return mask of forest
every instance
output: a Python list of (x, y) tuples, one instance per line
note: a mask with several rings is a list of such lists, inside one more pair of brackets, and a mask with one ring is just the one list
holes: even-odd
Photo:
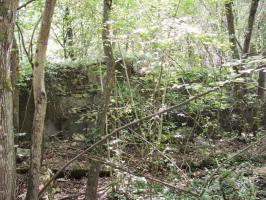
[(0, 200), (221, 200), (266, 200), (266, 0), (0, 0)]

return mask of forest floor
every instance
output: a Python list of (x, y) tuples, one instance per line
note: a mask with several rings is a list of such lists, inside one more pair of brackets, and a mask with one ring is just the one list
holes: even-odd
[[(207, 169), (216, 169), (217, 157), (223, 159), (240, 151), (248, 146), (249, 142), (236, 138), (232, 138), (213, 140), (212, 143), (204, 141), (200, 138), (192, 142), (186, 143), (185, 147), (181, 145), (169, 145), (168, 150), (163, 152), (163, 154), (171, 157), (178, 167), (179, 165), (188, 177), (199, 178), (203, 177)], [(59, 177), (50, 187), (43, 198), (48, 200), (52, 199), (61, 200), (68, 199), (79, 200), (84, 199), (86, 184), (86, 174), (88, 171), (89, 161), (89, 154), (83, 156), (74, 163), (63, 173)], [(88, 146), (84, 141), (77, 141), (72, 138), (63, 139), (53, 138), (46, 144), (45, 151), (43, 157), (42, 178), (42, 182), (46, 182), (60, 167)], [(260, 163), (257, 167), (251, 168), (245, 168), (246, 172), (250, 174), (260, 181), (258, 188), (262, 193), (266, 193), (266, 186), (265, 181), (266, 175), (265, 164), (265, 141), (261, 141), (255, 148), (251, 147), (242, 153), (234, 157), (234, 161), (240, 163), (248, 160), (254, 163)], [(152, 164), (159, 156), (146, 148), (144, 153), (154, 158), (144, 160), (140, 168), (146, 174), (167, 180), (168, 171), (167, 167), (162, 165), (156, 168), (152, 167)], [(116, 175), (114, 172), (111, 176), (110, 168), (104, 165), (100, 175), (99, 190), (99, 199), (108, 199), (108, 194), (114, 189), (113, 184)], [(18, 178), (17, 183), (17, 200), (24, 200), (26, 193), (26, 173), (28, 169), (28, 159), (17, 163)], [(126, 154), (131, 155), (126, 162), (129, 167), (134, 168), (137, 164), (142, 162), (141, 156), (139, 150), (140, 146), (136, 144), (135, 147), (131, 143), (126, 150)], [(187, 187), (189, 183), (183, 182), (178, 185), (183, 187)], [(29, 144), (25, 143), (21, 145), (26, 148)], [(124, 193), (125, 199), (130, 199)], [(146, 199), (144, 197), (138, 199)]]

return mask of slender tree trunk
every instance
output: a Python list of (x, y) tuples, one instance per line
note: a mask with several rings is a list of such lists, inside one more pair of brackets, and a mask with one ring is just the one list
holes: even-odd
[(231, 45), (230, 47), (233, 54), (232, 55), (233, 59), (239, 59), (239, 54), (237, 46), (237, 42), (235, 34), (234, 16), (233, 11), (232, 4), (233, 6), (233, 1), (228, 1), (230, 2), (225, 3), (225, 9), (227, 21), (227, 26), (229, 37), (229, 41)]
[(42, 149), (43, 133), (46, 110), (47, 98), (46, 100), (45, 82), (44, 78), (46, 54), (49, 35), (55, 6), (57, 0), (46, 0), (45, 7), (43, 13), (42, 21), (38, 39), (35, 57), (33, 73), (33, 89), (35, 110), (34, 115), (32, 132), (31, 143), (31, 159), (29, 176), (28, 183), (28, 189), (26, 199), (29, 200), (37, 200), (38, 196), (40, 181), (40, 175), (41, 161)]
[(255, 20), (255, 16), (256, 14), (259, 2), (259, 0), (252, 0), (250, 10), (248, 21), (248, 25), (247, 30), (245, 34), (243, 49), (242, 53), (242, 57), (247, 58), (248, 56), (250, 45), (251, 38), (252, 34), (253, 26)]
[(259, 85), (258, 90), (258, 95), (259, 97), (262, 101), (262, 106), (261, 110), (263, 111), (262, 122), (261, 126), (262, 125), (265, 129), (266, 127), (266, 90), (265, 92), (266, 86), (266, 65), (264, 65), (262, 70), (259, 72), (258, 87)]
[(19, 131), (19, 90), (17, 87), (17, 82), (19, 78), (19, 52), (17, 44), (15, 37), (12, 38), (14, 38), (13, 43), (11, 55), (11, 77), (13, 92), (12, 99), (13, 97), (13, 126), (16, 131)]
[[(227, 28), (229, 36), (229, 41), (231, 45), (230, 47), (232, 52), (232, 58), (234, 59), (238, 59), (240, 58), (239, 53), (237, 46), (237, 40), (235, 34), (235, 26), (233, 10), (233, 0), (228, 0), (225, 4), (225, 8), (227, 23)], [(243, 92), (241, 85), (241, 84), (236, 83), (234, 86), (234, 94), (239, 100), (242, 96), (242, 92)], [(235, 72), (238, 73), (239, 70), (237, 66), (233, 68)]]
[(66, 58), (70, 57), (73, 61), (75, 58), (75, 57), (73, 49), (73, 39), (74, 33), (73, 35), (72, 21), (70, 13), (69, 7), (66, 7), (65, 12), (64, 20), (64, 24), (66, 31), (65, 35), (64, 36), (65, 55), (65, 59)]
[(258, 90), (258, 95), (260, 98), (260, 100), (261, 98), (264, 102), (266, 98), (266, 90), (265, 92), (266, 84), (266, 65), (264, 65), (262, 70), (259, 72), (258, 87), (259, 85)]
[[(255, 22), (255, 17), (257, 10), (259, 2), (259, 0), (252, 0), (251, 3), (249, 15), (248, 20), (248, 24), (246, 32), (244, 36), (244, 41), (242, 53), (242, 58), (247, 58), (249, 55), (250, 45), (253, 28), (254, 20)], [(251, 127), (247, 127), (244, 125), (248, 124), (248, 114), (247, 109), (248, 109), (246, 105), (240, 102), (239, 104), (240, 104), (239, 106), (241, 118), (243, 122), (244, 127), (244, 131), (246, 131), (245, 129)], [(244, 96), (246, 92), (246, 86), (244, 83), (241, 88), (240, 86), (239, 91), (243, 91), (241, 93), (241, 98), (244, 98)], [(259, 81), (263, 82), (263, 80), (262, 80), (264, 75), (263, 72), (260, 72), (260, 79)], [(246, 80), (248, 76), (248, 75), (244, 75), (243, 78)]]
[[(105, 79), (104, 88), (102, 97), (100, 105), (98, 110), (97, 131), (102, 137), (105, 132), (106, 121), (107, 113), (108, 113), (110, 97), (113, 89), (115, 73), (115, 65), (112, 48), (112, 45), (110, 37), (110, 26), (108, 23), (112, 4), (112, 0), (103, 0), (103, 26), (102, 33), (103, 47), (106, 65), (107, 65), (107, 73)], [(101, 164), (96, 161), (92, 161), (90, 167), (90, 172), (88, 176), (86, 194), (86, 200), (97, 200), (97, 190), (99, 175), (100, 168)], [(101, 151), (101, 149), (98, 150)]]
[(11, 57), (11, 51), (12, 47), (14, 30), (14, 26), (16, 11), (18, 5), (18, 1), (2, 0), (0, 3), (0, 200), (15, 200), (15, 159), (14, 144), (13, 121), (12, 89), (11, 74), (11, 65), (10, 61)]

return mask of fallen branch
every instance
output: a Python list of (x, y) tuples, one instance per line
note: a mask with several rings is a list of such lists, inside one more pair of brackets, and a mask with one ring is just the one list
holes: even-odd
[(59, 200), (63, 200), (76, 199), (81, 195), (85, 195), (85, 193), (79, 193), (81, 194), (76, 194), (65, 196), (57, 199)]
[(216, 87), (198, 95), (190, 97), (189, 99), (177, 105), (172, 106), (168, 108), (155, 113), (142, 118), (131, 122), (124, 125), (114, 130), (110, 133), (105, 136), (101, 139), (93, 144), (89, 147), (77, 155), (69, 161), (64, 165), (62, 167), (52, 178), (48, 181), (40, 191), (38, 195), (40, 197), (47, 188), (52, 182), (52, 181), (56, 179), (60, 173), (66, 169), (69, 165), (75, 161), (80, 157), (93, 149), (98, 146), (103, 144), (106, 140), (113, 136), (118, 132), (131, 126), (150, 119), (156, 116), (161, 115), (168, 112), (180, 107), (186, 105), (192, 101), (207, 95), (208, 94), (218, 90), (222, 87), (231, 82), (224, 82), (220, 87)]
[(129, 174), (140, 177), (143, 177), (148, 180), (163, 185), (167, 187), (175, 190), (179, 192), (187, 193), (193, 196), (198, 197), (199, 197), (199, 194), (190, 191), (184, 188), (179, 187), (161, 180), (148, 175), (140, 175), (135, 173), (130, 170), (120, 166), (118, 166), (110, 162), (104, 160), (97, 157), (89, 157), (89, 159), (100, 162), (103, 164), (110, 166), (115, 169), (117, 169), (128, 173)]
[[(89, 170), (85, 168), (75, 168), (71, 169), (65, 170), (61, 172), (60, 173), (57, 178), (61, 178), (65, 177), (75, 179), (80, 179), (87, 176), (86, 175), (89, 173)], [(17, 174), (27, 174), (29, 171), (29, 167), (21, 167), (16, 169)], [(102, 177), (109, 177), (111, 176), (111, 172), (107, 170), (102, 170), (99, 172), (99, 176)], [(57, 173), (58, 171), (58, 169), (54, 167), (50, 169), (53, 173)]]

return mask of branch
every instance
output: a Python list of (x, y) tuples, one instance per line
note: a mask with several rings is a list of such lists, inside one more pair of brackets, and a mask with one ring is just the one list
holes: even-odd
[[(172, 184), (156, 178), (148, 175), (144, 175), (136, 173), (129, 169), (121, 166), (116, 165), (113, 163), (95, 156), (89, 156), (88, 158), (91, 160), (107, 165), (115, 169), (126, 172), (129, 174), (140, 177), (143, 177), (149, 181), (157, 183), (174, 190), (178, 192), (181, 192), (189, 194), (195, 197), (199, 197), (199, 194), (190, 191), (184, 188), (176, 186)], [(77, 194), (69, 196), (61, 198), (59, 199), (62, 200), (68, 199), (72, 197), (77, 197), (82, 194)]]
[(53, 28), (51, 28), (52, 31), (55, 36), (55, 37), (50, 36), (57, 42), (58, 42), (58, 43), (65, 51), (65, 46), (60, 40), (59, 36), (58, 36)]
[(116, 133), (133, 125), (138, 124), (141, 122), (146, 121), (158, 115), (161, 115), (170, 111), (188, 104), (190, 102), (207, 95), (208, 94), (218, 90), (226, 84), (231, 82), (225, 82), (224, 84), (219, 87), (214, 87), (214, 88), (207, 91), (198, 95), (191, 97), (187, 100), (177, 105), (172, 106), (168, 108), (155, 113), (142, 118), (131, 122), (124, 125), (114, 130), (110, 133), (105, 136), (101, 139), (93, 144), (89, 147), (77, 155), (60, 168), (55, 175), (48, 181), (40, 191), (38, 195), (40, 197), (50, 184), (53, 180), (55, 180), (62, 171), (66, 169), (69, 165), (75, 161), (80, 157), (93, 149), (98, 146), (103, 144), (106, 140), (115, 135), (116, 135)]
[(30, 64), (33, 69), (34, 65), (33, 63), (30, 55), (26, 48), (25, 42), (22, 30), (17, 22), (16, 25), (18, 29), (18, 31), (21, 37), (21, 41), (23, 49), (25, 53)]
[(120, 170), (128, 173), (132, 175), (140, 177), (144, 177), (144, 178), (153, 182), (155, 182), (177, 191), (187, 193), (193, 196), (198, 197), (199, 197), (199, 194), (190, 191), (180, 187), (174, 185), (170, 183), (168, 183), (162, 180), (156, 178), (149, 175), (143, 175), (137, 174), (126, 168), (119, 166), (116, 165), (112, 163), (97, 157), (89, 157), (89, 159), (100, 162), (104, 164), (112, 167), (112, 168)]
[(31, 3), (37, 0), (29, 0), (29, 1), (24, 4), (23, 4), (16, 9), (19, 10), (25, 7)]
[(240, 50), (241, 50), (242, 53), (243, 49), (243, 48), (240, 43), (236, 37), (237, 36), (233, 36), (235, 37), (235, 40), (237, 44), (238, 45)]
[(28, 51), (30, 56), (31, 62), (33, 59), (33, 41), (35, 33), (42, 18), (42, 15), (41, 15), (35, 25), (33, 29), (30, 41), (29, 48), (28, 46)]

